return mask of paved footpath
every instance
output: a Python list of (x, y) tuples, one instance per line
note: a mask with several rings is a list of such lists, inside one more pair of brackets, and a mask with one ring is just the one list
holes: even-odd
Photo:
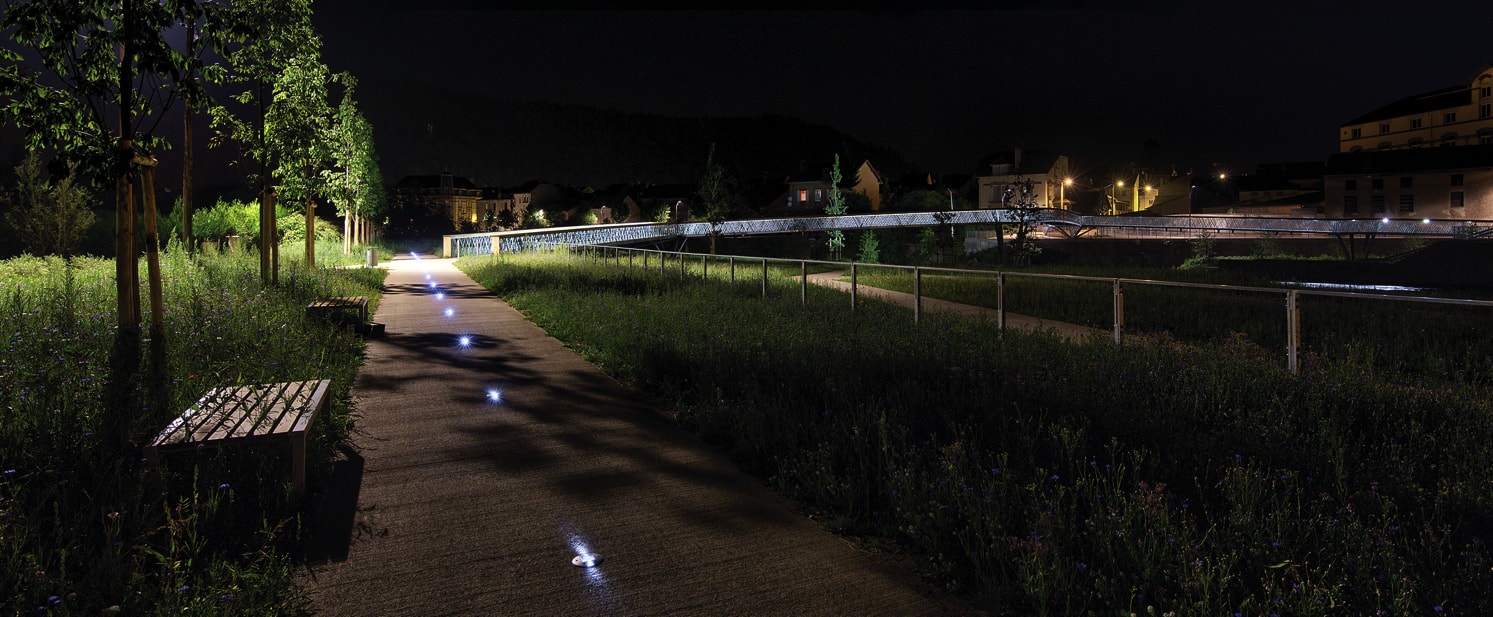
[[(386, 336), (369, 340), (366, 360), (351, 391), (357, 412), (354, 445), (364, 464), (356, 491), (356, 523), (345, 558), (309, 567), (298, 577), (314, 616), (453, 615), (962, 615), (970, 611), (834, 536), (664, 416), (645, 399), (570, 351), (445, 260), (405, 257), (394, 260), (374, 319), (387, 325)], [(595, 568), (576, 567), (571, 560), (580, 553), (601, 556)]]

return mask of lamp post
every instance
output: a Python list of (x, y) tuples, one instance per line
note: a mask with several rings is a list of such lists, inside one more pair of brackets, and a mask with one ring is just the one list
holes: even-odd
[(1057, 205), (1058, 209), (1065, 209), (1065, 187), (1073, 184), (1072, 178), (1066, 178), (1059, 184), (1060, 194), (1059, 201)]

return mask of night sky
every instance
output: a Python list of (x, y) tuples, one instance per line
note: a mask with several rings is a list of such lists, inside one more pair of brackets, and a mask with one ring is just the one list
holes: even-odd
[[(935, 172), (968, 173), (981, 155), (1014, 147), (1054, 149), (1069, 155), (1079, 169), (1141, 160), (1150, 139), (1169, 162), (1252, 171), (1259, 162), (1323, 160), (1336, 149), (1337, 125), (1402, 96), (1462, 83), (1493, 57), (1487, 27), (1493, 20), (1493, 3), (1309, 2), (1234, 8), (1092, 3), (1066, 10), (995, 5), (994, 9), (746, 10), (673, 11), (642, 9), (478, 9), (483, 3), (316, 0), (316, 24), (324, 35), (324, 60), (334, 69), (476, 90), (498, 97), (680, 116), (755, 116), (770, 112), (832, 126), (870, 144), (898, 150), (909, 161)], [(421, 126), (440, 121), (416, 107), (396, 115)], [(381, 104), (379, 92), (372, 85), (358, 97), (366, 110)], [(420, 170), (386, 170), (390, 181)]]

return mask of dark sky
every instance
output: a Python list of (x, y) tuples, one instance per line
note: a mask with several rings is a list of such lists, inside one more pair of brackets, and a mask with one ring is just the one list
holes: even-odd
[[(966, 172), (984, 153), (1016, 147), (1058, 149), (1081, 166), (1141, 159), (1148, 139), (1172, 162), (1252, 171), (1256, 163), (1324, 159), (1336, 149), (1336, 126), (1395, 98), (1460, 83), (1493, 60), (1492, 3), (1309, 2), (1266, 4), (1083, 4), (1066, 10), (1003, 5), (974, 10), (949, 6), (914, 10), (892, 6), (863, 10), (803, 9), (674, 11), (634, 8), (480, 9), (490, 3), (318, 0), (313, 4), (328, 66), (360, 75), (380, 74), (486, 92), (495, 96), (680, 116), (754, 116), (770, 112), (833, 126), (865, 142), (894, 149), (931, 171)], [(418, 125), (438, 121), (417, 108), (400, 114)], [(359, 96), (366, 109), (381, 104), (375, 91)]]

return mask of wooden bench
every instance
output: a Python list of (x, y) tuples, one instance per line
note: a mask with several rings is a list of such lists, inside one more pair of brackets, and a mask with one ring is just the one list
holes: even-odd
[(369, 299), (365, 296), (348, 296), (344, 297), (334, 297), (318, 299), (307, 305), (307, 312), (312, 315), (327, 315), (348, 309), (357, 309), (359, 319), (357, 323), (361, 326), (368, 323), (367, 306)]
[(314, 380), (215, 388), (203, 396), (145, 447), (145, 459), (154, 462), (163, 453), (209, 446), (219, 446), (281, 440), (288, 441), (291, 449), (292, 483), (296, 495), (303, 494), (305, 483), (305, 463), (307, 434), (317, 415), (325, 409), (330, 380)]

